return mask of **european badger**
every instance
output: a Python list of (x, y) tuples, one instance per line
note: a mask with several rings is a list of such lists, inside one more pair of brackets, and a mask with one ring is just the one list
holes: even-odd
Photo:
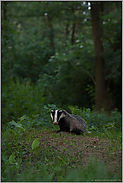
[(51, 117), (53, 121), (54, 126), (55, 125), (59, 125), (60, 129), (58, 132), (63, 131), (76, 133), (77, 134), (84, 133), (86, 129), (85, 126), (85, 121), (81, 118), (75, 115), (70, 114), (68, 113), (64, 110), (51, 110)]

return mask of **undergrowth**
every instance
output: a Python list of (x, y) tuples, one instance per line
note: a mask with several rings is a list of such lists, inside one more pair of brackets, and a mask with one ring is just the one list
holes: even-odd
[[(6, 132), (2, 133), (2, 170), (1, 168), (2, 181), (13, 182), (11, 181), (17, 182), (26, 181), (24, 182), (31, 181), (70, 181), (105, 181), (109, 180), (116, 181), (121, 180), (121, 166), (119, 161), (118, 172), (114, 174), (102, 160), (94, 156), (86, 159), (85, 158), (82, 151), (80, 151), (78, 145), (72, 141), (68, 141), (67, 137), (76, 139), (76, 137), (71, 134), (67, 134), (67, 136), (63, 136), (62, 134), (58, 134), (54, 133), (50, 134), (50, 130), (46, 130), (38, 131), (33, 129), (24, 131), (23, 129), (16, 127), (19, 129), (8, 129)], [(63, 146), (58, 149), (56, 144), (62, 136)], [(83, 143), (83, 139), (80, 139), (79, 144)], [(117, 152), (116, 148), (113, 152)], [(91, 151), (92, 146), (90, 146)]]
[(2, 91), (2, 118), (1, 145), (2, 149), (1, 154), (1, 181), (13, 182), (50, 181), (90, 181), (121, 181), (121, 151), (122, 141), (121, 143), (122, 135), (121, 126), (122, 118), (121, 114), (116, 110), (111, 112), (111, 117), (107, 116), (103, 110), (102, 113), (98, 113), (85, 108), (81, 109), (73, 106), (67, 106), (68, 112), (82, 117), (86, 123), (87, 130), (84, 136), (67, 133), (56, 133), (60, 126), (53, 125), (50, 116), (51, 109), (59, 109), (55, 104), (47, 104), (46, 100), (40, 88), (32, 86), (30, 82), (21, 83), (17, 80), (15, 86), (12, 80), (7, 86), (3, 86)]
[[(58, 134), (55, 132), (58, 130), (58, 126), (53, 125), (49, 117), (50, 113), (50, 109), (56, 107), (55, 105), (46, 105), (43, 109), (48, 111), (45, 121), (41, 114), (33, 115), (32, 117), (24, 116), (20, 117), (17, 122), (13, 120), (8, 123), (5, 129), (5, 125), (2, 131), (2, 167), (1, 169), (2, 181), (15, 181), (13, 182), (20, 181), (18, 182), (25, 181), (98, 181), (106, 181), (111, 180), (116, 181), (121, 180), (121, 170), (114, 174), (102, 160), (98, 159), (94, 156), (87, 159), (84, 164), (80, 164), (83, 157), (82, 152), (78, 148), (77, 144), (67, 140), (68, 137), (76, 139), (77, 137), (76, 135), (70, 134), (68, 132), (67, 136), (63, 136), (62, 133)], [(102, 118), (103, 123), (103, 127), (100, 131), (100, 125), (97, 124), (97, 127), (91, 123), (93, 116), (94, 112), (91, 112), (89, 109), (85, 110), (78, 109), (70, 106), (70, 109), (73, 109), (72, 113), (76, 114), (84, 118), (87, 124), (91, 124), (88, 129), (92, 133), (88, 133), (82, 138), (90, 137), (94, 137), (102, 139), (108, 139), (109, 143), (109, 146), (106, 146), (106, 150), (110, 156), (113, 159), (118, 150), (121, 150), (121, 131), (116, 129), (113, 117), (109, 120), (108, 116), (106, 121)], [(62, 142), (63, 146), (60, 150), (58, 149), (55, 140), (62, 137)], [(93, 144), (86, 147), (90, 147), (90, 153), (95, 146)], [(101, 150), (102, 147), (98, 143), (98, 150)], [(72, 151), (75, 155), (71, 155), (71, 148), (75, 148)], [(44, 140), (40, 143), (44, 132)], [(95, 115), (98, 120), (99, 116), (97, 113)], [(83, 139), (80, 139), (80, 144), (83, 143)], [(121, 169), (120, 161), (119, 163), (118, 168)], [(65, 147), (68, 142), (69, 147)], [(56, 141), (59, 142), (59, 140)], [(48, 144), (51, 143), (51, 145)]]

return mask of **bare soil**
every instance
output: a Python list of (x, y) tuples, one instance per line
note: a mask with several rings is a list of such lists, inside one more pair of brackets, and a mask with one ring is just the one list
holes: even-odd
[[(37, 137), (40, 142), (40, 145), (41, 149), (50, 147), (53, 151), (56, 151), (60, 153), (64, 153), (64, 155), (70, 154), (69, 155), (72, 157), (76, 157), (74, 161), (78, 161), (78, 163), (84, 166), (86, 166), (86, 162), (87, 162), (89, 158), (95, 157), (99, 160), (101, 160), (108, 165), (109, 169), (111, 169), (114, 173), (119, 171), (119, 163), (121, 163), (122, 159), (122, 154), (121, 145), (117, 145), (117, 142), (114, 140), (112, 141), (108, 139), (99, 138), (95, 136), (95, 137), (84, 136), (80, 135), (76, 135), (65, 132), (55, 133), (57, 132), (47, 132), (43, 131), (45, 132), (41, 132), (41, 134), (35, 135), (34, 136), (36, 139)], [(71, 163), (74, 163), (73, 158)]]

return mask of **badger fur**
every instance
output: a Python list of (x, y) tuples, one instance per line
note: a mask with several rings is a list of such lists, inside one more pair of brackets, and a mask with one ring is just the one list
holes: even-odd
[(85, 121), (81, 118), (75, 115), (70, 114), (64, 110), (51, 110), (51, 117), (53, 121), (54, 126), (55, 125), (59, 125), (60, 129), (58, 132), (61, 131), (72, 132), (77, 134), (84, 133), (86, 129), (85, 126)]

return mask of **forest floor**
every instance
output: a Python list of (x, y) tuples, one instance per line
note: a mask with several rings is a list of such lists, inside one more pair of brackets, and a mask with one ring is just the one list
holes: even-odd
[[(16, 134), (16, 137), (14, 133), (4, 135), (2, 143), (2, 150), (4, 163), (2, 163), (3, 179), (5, 181), (15, 181), (13, 182), (21, 181), (54, 181), (52, 182), (67, 180), (69, 181), (78, 179), (78, 181), (85, 180), (91, 181), (92, 179), (96, 180), (97, 177), (105, 180), (105, 177), (109, 177), (109, 180), (115, 180), (121, 181), (122, 169), (122, 143), (117, 140), (112, 139), (108, 139), (101, 137), (95, 136), (91, 134), (81, 135), (77, 135), (66, 132), (59, 132), (48, 130), (40, 130), (42, 131), (32, 129), (21, 133), (22, 134)], [(78, 170), (84, 167), (83, 174), (80, 173), (80, 177), (78, 178)], [(34, 140), (38, 144), (35, 149), (31, 147), (34, 143)], [(7, 171), (6, 168), (6, 164), (9, 157), (9, 163), (10, 161)], [(74, 173), (69, 174), (72, 170), (77, 172), (75, 177)], [(11, 173), (14, 167), (16, 173)], [(4, 156), (8, 155), (7, 160)], [(68, 180), (67, 178), (63, 178), (68, 175)], [(85, 175), (84, 173), (85, 169)]]
[(96, 137), (98, 136), (92, 137), (72, 134), (65, 132), (56, 133), (56, 131), (47, 132), (43, 131), (42, 132), (35, 135), (32, 137), (38, 138), (39, 142), (40, 142), (39, 147), (41, 147), (41, 149), (40, 153), (43, 153), (44, 148), (47, 149), (52, 149), (53, 152), (57, 152), (57, 154), (64, 154), (64, 156), (68, 154), (72, 157), (71, 159), (71, 163), (77, 163), (81, 165), (85, 166), (89, 159), (90, 157), (90, 160), (94, 157), (103, 162), (107, 164), (109, 169), (115, 173), (119, 171), (119, 165), (122, 161), (122, 156), (121, 143), (117, 143), (117, 141)]

